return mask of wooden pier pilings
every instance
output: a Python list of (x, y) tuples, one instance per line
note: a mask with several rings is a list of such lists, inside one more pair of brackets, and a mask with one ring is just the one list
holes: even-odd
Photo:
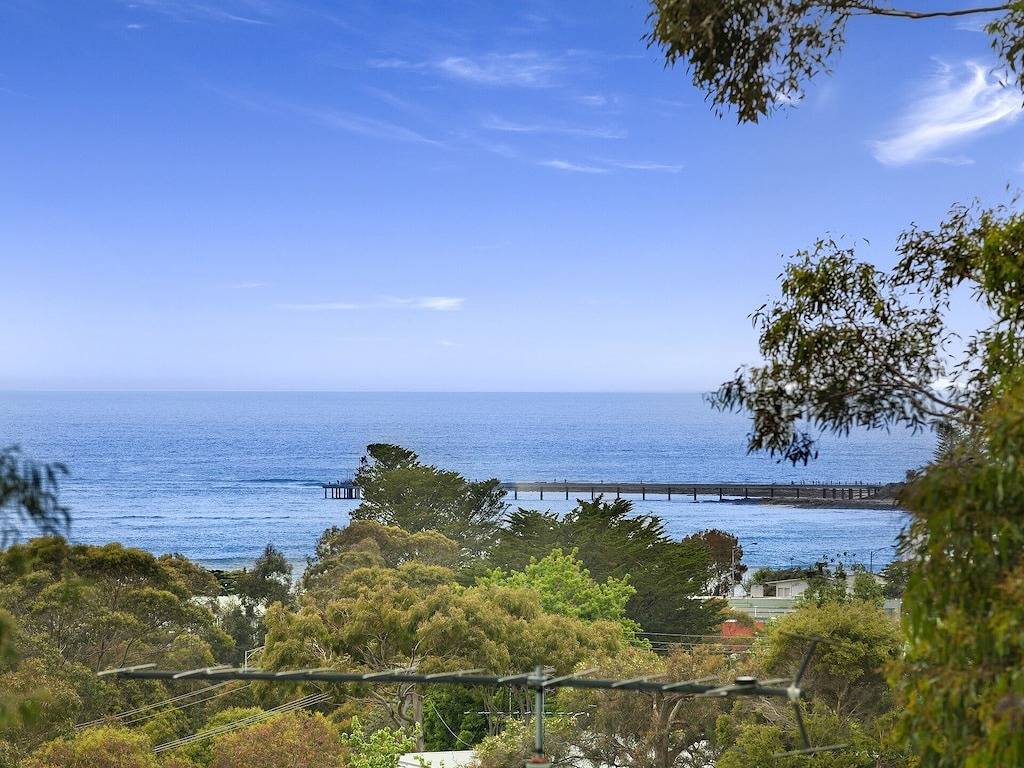
[(660, 495), (671, 501), (674, 495), (689, 497), (696, 501), (699, 496), (717, 496), (721, 500), (727, 497), (740, 498), (780, 498), (809, 499), (818, 497), (828, 499), (863, 499), (875, 497), (883, 489), (883, 484), (782, 484), (709, 482), (620, 482), (553, 481), (549, 482), (512, 482), (502, 483), (501, 487), (512, 494), (514, 500), (518, 500), (519, 493), (538, 493), (541, 500), (545, 493), (563, 495), (567, 501), (572, 494), (578, 497), (589, 495), (592, 500), (599, 495), (620, 497), (624, 495), (640, 496), (643, 501), (650, 495)]
[(326, 483), (322, 484), (325, 499), (357, 499), (361, 498), (361, 488), (352, 481), (338, 481), (331, 483)]
[[(833, 500), (874, 498), (883, 489), (884, 485), (859, 483), (845, 484), (782, 484), (711, 482), (610, 482), (568, 481), (534, 482), (504, 482), (500, 486), (518, 500), (520, 493), (537, 493), (542, 501), (545, 493), (561, 495), (568, 501), (572, 495), (579, 498), (589, 495), (592, 500), (599, 495), (609, 496), (635, 495), (646, 501), (648, 495), (664, 496), (671, 501), (674, 495), (697, 501), (698, 496), (717, 496), (720, 501), (729, 498), (783, 498), (806, 499), (819, 498)], [(352, 481), (339, 481), (322, 484), (325, 499), (361, 499), (361, 489)]]

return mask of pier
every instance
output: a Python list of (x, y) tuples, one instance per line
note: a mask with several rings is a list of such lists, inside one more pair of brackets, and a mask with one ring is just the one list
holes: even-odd
[[(599, 495), (620, 497), (624, 495), (640, 496), (644, 501), (649, 496), (669, 499), (691, 497), (695, 502), (699, 496), (718, 496), (719, 500), (726, 498), (774, 498), (848, 500), (873, 498), (883, 489), (883, 484), (842, 483), (832, 484), (781, 484), (718, 482), (650, 482), (636, 481), (622, 482), (562, 481), (538, 482), (504, 482), (500, 486), (518, 501), (519, 493), (538, 493), (542, 501), (545, 494), (562, 496), (567, 500), (574, 496), (595, 498)], [(361, 499), (361, 489), (352, 480), (323, 483), (324, 499)]]
[(501, 487), (512, 493), (514, 499), (518, 499), (519, 492), (538, 493), (543, 500), (545, 493), (563, 495), (568, 500), (571, 494), (578, 497), (588, 495), (593, 499), (600, 495), (620, 497), (625, 494), (639, 496), (646, 501), (647, 496), (663, 496), (669, 501), (676, 497), (691, 497), (695, 502), (698, 496), (718, 496), (720, 501), (726, 497), (741, 498), (848, 499), (862, 499), (875, 497), (882, 488), (882, 484), (780, 484), (717, 482), (623, 482), (553, 481), (549, 482), (514, 482), (502, 483)]
[(357, 499), (361, 498), (361, 488), (351, 480), (343, 481), (330, 482), (322, 484), (325, 499)]

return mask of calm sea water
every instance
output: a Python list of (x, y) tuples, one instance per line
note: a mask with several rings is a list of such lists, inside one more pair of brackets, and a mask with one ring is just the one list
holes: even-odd
[[(72, 540), (97, 543), (117, 540), (159, 553), (177, 551), (215, 567), (230, 567), (251, 561), (268, 541), (277, 544), (296, 562), (304, 560), (324, 527), (344, 523), (355, 502), (324, 500), (319, 482), (350, 477), (367, 442), (393, 442), (415, 449), (425, 461), (458, 470), (471, 478), (686, 481), (894, 481), (929, 459), (933, 439), (927, 435), (870, 433), (822, 441), (821, 458), (807, 467), (794, 467), (745, 453), (746, 420), (742, 416), (712, 412), (697, 394), (125, 393), (15, 393), (0, 393), (0, 443), (18, 443), (35, 458), (64, 461), (73, 471), (63, 494), (73, 513)], [(661, 516), (674, 537), (713, 526), (737, 533), (747, 548), (748, 563), (786, 566), (846, 552), (845, 561), (866, 561), (872, 549), (875, 564), (886, 562), (906, 517), (893, 511), (799, 509), (718, 502), (717, 498), (636, 501), (636, 510)], [(573, 502), (521, 496), (519, 506), (565, 512)]]

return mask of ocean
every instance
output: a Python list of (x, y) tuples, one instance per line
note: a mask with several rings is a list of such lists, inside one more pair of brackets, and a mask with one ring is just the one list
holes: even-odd
[[(527, 480), (772, 481), (884, 482), (901, 480), (907, 470), (928, 462), (935, 440), (928, 434), (874, 432), (822, 438), (820, 458), (806, 466), (792, 466), (745, 452), (746, 418), (712, 411), (699, 394), (370, 393), (243, 392), (0, 392), (0, 443), (18, 444), (33, 458), (66, 462), (71, 472), (61, 496), (72, 510), (71, 540), (92, 543), (118, 541), (158, 553), (178, 552), (214, 568), (238, 567), (252, 561), (268, 542), (280, 547), (300, 568), (324, 528), (343, 524), (358, 501), (324, 500), (319, 483), (351, 477), (367, 443), (394, 442), (417, 451), (424, 460), (477, 479)], [(715, 498), (634, 499), (636, 512), (659, 515), (674, 538), (713, 526), (739, 535), (748, 564), (782, 566), (838, 556), (845, 562), (868, 562), (871, 551), (876, 567), (892, 558), (892, 546), (908, 518), (890, 510), (813, 509), (720, 502)], [(519, 494), (518, 506), (565, 513), (574, 502)]]

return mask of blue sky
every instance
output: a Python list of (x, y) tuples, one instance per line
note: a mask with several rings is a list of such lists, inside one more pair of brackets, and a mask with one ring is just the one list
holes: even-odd
[(1022, 96), (999, 87), (987, 41), (974, 22), (855, 20), (834, 75), (816, 80), (802, 103), (755, 127), (713, 115), (682, 69), (669, 70), (642, 42), (647, 6), (642, 2), (308, 2), (297, 0), (91, 0), (87, 2), (0, 1), (0, 300), (8, 323), (0, 343), (0, 387), (408, 390), (696, 390), (712, 386), (756, 353), (747, 314), (773, 293), (783, 256), (827, 232), (869, 240), (863, 254), (886, 264), (897, 233), (909, 222), (936, 223), (951, 203), (974, 196), (996, 203), (1024, 184)]

